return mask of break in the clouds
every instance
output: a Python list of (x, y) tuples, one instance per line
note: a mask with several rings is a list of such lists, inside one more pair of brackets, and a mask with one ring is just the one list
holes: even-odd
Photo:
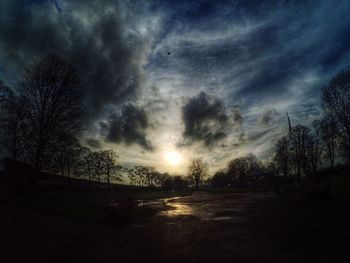
[[(146, 160), (158, 167), (160, 155), (167, 149), (175, 149), (180, 141), (183, 147), (178, 148), (187, 157), (204, 154), (212, 167), (221, 168), (231, 158), (252, 152), (262, 159), (267, 159), (271, 156), (274, 140), (287, 131), (286, 112), (290, 113), (292, 124), (300, 123), (307, 124), (320, 116), (320, 90), (338, 70), (350, 66), (350, 1), (279, 1), (275, 0), (261, 1), (211, 1), (207, 0), (187, 1), (170, 1), (88, 0), (84, 1), (52, 0), (3, 0), (0, 9), (0, 77), (6, 85), (13, 86), (23, 67), (33, 59), (48, 53), (57, 53), (66, 57), (78, 68), (86, 96), (86, 105), (89, 113), (86, 117), (87, 138), (98, 139), (102, 147), (109, 147), (123, 152), (120, 156), (135, 164)], [(125, 107), (129, 107), (130, 112), (126, 113)], [(100, 123), (106, 127), (101, 130)]]

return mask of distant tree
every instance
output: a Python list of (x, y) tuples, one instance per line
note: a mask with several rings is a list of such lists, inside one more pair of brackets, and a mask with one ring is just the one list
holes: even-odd
[(173, 183), (172, 181), (173, 186), (173, 190), (182, 190), (186, 188), (187, 187), (187, 183), (185, 179), (181, 176), (173, 176)]
[(154, 175), (153, 173), (154, 179), (154, 183), (156, 187), (162, 187), (163, 185), (163, 181), (164, 183), (165, 178), (164, 174), (161, 173), (157, 171), (154, 171)]
[(254, 171), (262, 169), (262, 165), (261, 162), (259, 162), (257, 158), (254, 154), (250, 153), (245, 157), (247, 165), (247, 172), (248, 176), (251, 176)]
[(309, 134), (307, 142), (307, 157), (311, 164), (311, 165), (313, 172), (316, 172), (319, 166), (319, 161), (320, 163), (321, 156), (323, 149), (324, 143), (322, 137), (322, 130), (321, 121), (317, 120), (315, 120), (312, 124), (312, 133)]
[(277, 142), (275, 146), (276, 150), (273, 159), (273, 163), (275, 164), (275, 168), (279, 171), (282, 171), (283, 175), (283, 176), (287, 177), (289, 175), (289, 171), (290, 155), (291, 155), (289, 137), (285, 136), (280, 139)]
[(204, 162), (202, 158), (195, 158), (197, 159), (192, 159), (188, 174), (192, 181), (195, 185), (195, 188), (198, 189), (198, 186), (201, 182), (207, 175), (208, 165)]
[(128, 170), (128, 176), (132, 184), (135, 184), (141, 186), (145, 186), (151, 182), (152, 182), (151, 175), (151, 169), (148, 167), (143, 166), (139, 165), (140, 166), (136, 166)]
[(302, 175), (302, 173), (306, 174), (308, 171), (307, 147), (307, 146), (309, 139), (309, 135), (310, 129), (302, 125), (297, 125), (291, 129), (291, 131), (289, 135), (291, 146), (292, 159), (294, 164), (295, 176), (296, 182), (300, 182), (300, 179)]
[(163, 178), (162, 182), (162, 186), (161, 186), (164, 190), (169, 191), (169, 190), (173, 190), (173, 182), (172, 178), (168, 173), (164, 173), (163, 175), (162, 173), (162, 178)]
[(227, 175), (230, 176), (233, 183), (238, 183), (238, 182), (244, 175), (244, 168), (242, 160), (238, 158), (237, 158), (228, 162), (227, 167)]
[(87, 175), (89, 181), (93, 180), (92, 179), (93, 160), (93, 154), (91, 150), (87, 147), (81, 147), (80, 152), (80, 158), (79, 163), (83, 174), (86, 175)]
[(337, 142), (337, 132), (336, 123), (334, 119), (329, 116), (326, 116), (321, 122), (321, 128), (322, 138), (325, 145), (326, 151), (326, 156), (330, 163), (331, 168), (335, 167), (334, 166), (335, 157)]
[(155, 168), (153, 167), (144, 167), (143, 172), (144, 172), (144, 176), (146, 184), (151, 187), (155, 186), (156, 182), (155, 183), (156, 178), (156, 174), (157, 172)]
[(223, 170), (218, 170), (214, 175), (211, 181), (211, 186), (216, 188), (217, 187), (226, 187), (231, 185), (232, 184), (232, 180), (231, 176), (230, 176)]
[(100, 152), (92, 152), (91, 156), (92, 164), (92, 172), (93, 176), (97, 179), (98, 182), (101, 182), (101, 177), (103, 173), (103, 167), (102, 156)]
[(334, 120), (336, 127), (337, 133), (342, 140), (342, 144), (345, 149), (350, 149), (350, 69), (347, 69), (340, 72), (332, 79), (328, 85), (323, 88), (322, 99), (324, 112), (326, 117), (330, 119)]
[[(61, 167), (60, 166), (62, 175), (64, 175), (64, 171), (66, 171), (68, 177), (71, 177), (73, 170), (75, 173), (75, 168), (77, 165), (79, 161), (81, 150), (81, 146), (78, 140), (75, 136), (68, 134), (63, 134), (59, 136), (60, 142), (54, 142), (54, 145), (51, 147), (56, 150), (53, 154), (53, 159), (57, 161)], [(48, 144), (52, 143), (52, 141)]]
[(106, 180), (108, 185), (110, 185), (110, 181), (112, 176), (115, 176), (116, 181), (117, 180), (120, 180), (119, 176), (116, 176), (117, 175), (116, 162), (119, 157), (117, 153), (112, 150), (105, 150), (99, 152), (102, 169), (104, 174), (105, 174)]
[(6, 149), (10, 155), (12, 159), (16, 160), (23, 156), (19, 156), (23, 151), (24, 140), (23, 136), (23, 132), (26, 128), (26, 119), (28, 112), (26, 108), (26, 103), (24, 99), (20, 96), (16, 95), (14, 91), (5, 85), (0, 80), (0, 121), (1, 143)]
[(231, 177), (233, 182), (236, 183), (246, 183), (252, 175), (255, 170), (259, 169), (261, 165), (259, 161), (257, 160), (256, 156), (252, 154), (249, 154), (246, 156), (234, 159), (228, 162), (227, 169), (227, 174)]
[(130, 181), (130, 184), (137, 184), (136, 171), (137, 170), (133, 167), (131, 169), (130, 167), (127, 171), (127, 174)]

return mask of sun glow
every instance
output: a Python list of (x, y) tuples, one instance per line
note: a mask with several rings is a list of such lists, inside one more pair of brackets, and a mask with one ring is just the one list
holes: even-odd
[(177, 152), (173, 151), (170, 151), (165, 154), (165, 156), (166, 160), (172, 165), (178, 165), (181, 161), (181, 157)]

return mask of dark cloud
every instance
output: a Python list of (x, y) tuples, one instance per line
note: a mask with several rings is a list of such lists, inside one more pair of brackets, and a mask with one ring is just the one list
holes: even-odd
[(101, 144), (100, 141), (93, 139), (86, 139), (86, 142), (90, 147), (98, 149), (101, 148)]
[(202, 92), (197, 96), (192, 98), (183, 106), (182, 111), (182, 117), (185, 128), (183, 132), (183, 138), (184, 140), (183, 144), (190, 144), (196, 141), (203, 142), (205, 146), (212, 146), (216, 142), (224, 138), (226, 135), (225, 131), (228, 124), (229, 119), (226, 113), (224, 104), (218, 99), (213, 97), (208, 96), (206, 93)]
[(0, 10), (0, 66), (5, 69), (5, 74), (9, 79), (18, 70), (29, 62), (47, 53), (56, 53), (62, 55), (75, 64), (79, 72), (87, 98), (87, 109), (89, 113), (88, 119), (94, 119), (101, 116), (110, 107), (119, 104), (127, 99), (133, 99), (138, 93), (142, 79), (142, 66), (146, 50), (147, 41), (135, 30), (126, 33), (127, 29), (132, 26), (132, 22), (126, 18), (125, 13), (118, 1), (107, 0), (101, 1), (78, 1), (70, 2), (62, 1), (62, 8), (56, 1), (44, 1), (28, 3), (21, 1), (6, 1)]
[(152, 151), (154, 148), (151, 143), (146, 137), (146, 129), (150, 126), (148, 118), (146, 113), (143, 109), (138, 107), (130, 104), (123, 106), (121, 114), (112, 116), (108, 124), (103, 124), (102, 128), (108, 131), (106, 138), (108, 142), (120, 143), (124, 143), (128, 145), (137, 144), (144, 148), (145, 150)]

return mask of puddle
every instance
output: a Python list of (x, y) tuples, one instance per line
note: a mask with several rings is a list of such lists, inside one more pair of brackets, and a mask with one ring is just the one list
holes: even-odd
[(194, 213), (193, 208), (188, 205), (179, 203), (173, 204), (175, 203), (173, 203), (167, 204), (171, 207), (169, 208), (171, 209), (160, 212), (160, 215), (171, 217), (178, 216), (189, 215), (193, 215)]

